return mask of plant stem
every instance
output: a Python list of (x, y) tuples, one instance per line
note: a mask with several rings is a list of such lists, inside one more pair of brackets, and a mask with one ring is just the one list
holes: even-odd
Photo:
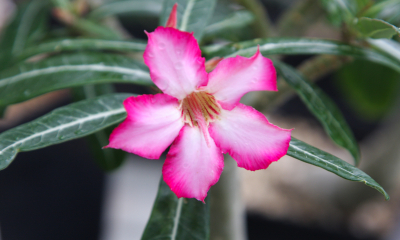
[(278, 22), (278, 32), (279, 36), (286, 36), (284, 37), (290, 36), (294, 37), (295, 36), (303, 36), (305, 31), (313, 24), (322, 16), (324, 15), (324, 12), (320, 5), (318, 0), (305, 0), (296, 2), (292, 8), (284, 13)]
[(255, 15), (255, 20), (252, 24), (252, 27), (255, 33), (256, 37), (262, 38), (274, 36), (275, 31), (269, 19), (269, 17), (265, 9), (265, 8), (259, 0), (236, 0), (236, 2), (240, 4), (250, 11)]
[(240, 182), (237, 164), (229, 155), (225, 155), (225, 163), (224, 170), (217, 184), (212, 187), (210, 191), (210, 240), (246, 240), (245, 227), (245, 209), (241, 199), (240, 188)]

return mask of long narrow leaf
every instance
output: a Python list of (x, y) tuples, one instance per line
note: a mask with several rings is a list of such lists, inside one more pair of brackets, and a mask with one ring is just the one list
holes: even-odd
[(367, 41), (375, 48), (379, 51), (395, 59), (400, 62), (400, 43), (393, 40), (385, 39), (368, 39)]
[(115, 1), (106, 3), (100, 6), (94, 10), (90, 13), (89, 18), (95, 20), (110, 16), (117, 15), (129, 14), (143, 16), (157, 16), (161, 13), (162, 9), (162, 0), (133, 0), (129, 1)]
[(385, 1), (375, 2), (375, 3), (364, 12), (363, 11), (363, 16), (366, 17), (381, 19), (391, 23), (399, 23), (400, 19), (400, 2), (397, 0), (387, 0)]
[(30, 2), (25, 6), (19, 8), (16, 15), (13, 20), (6, 28), (2, 34), (2, 38), (0, 42), (0, 70), (6, 67), (10, 59), (13, 55), (17, 54), (23, 50), (31, 39), (30, 37), (37, 31), (41, 28), (41, 24), (43, 23), (43, 19), (48, 17), (48, 10), (49, 0), (35, 0)]
[(178, 23), (178, 29), (189, 32), (194, 32), (194, 35), (197, 40), (200, 41), (203, 34), (205, 28), (214, 10), (216, 0), (165, 0), (164, 3), (162, 13), (160, 19), (160, 25), (164, 26), (168, 18), (174, 4), (178, 3), (177, 15)]
[(86, 85), (87, 84), (95, 84), (115, 82), (126, 83), (131, 83), (145, 85), (152, 85), (147, 67), (142, 63), (120, 55), (93, 53), (81, 53), (77, 54), (61, 55), (36, 63), (22, 63), (7, 71), (0, 73), (0, 106), (23, 101), (45, 93), (60, 89)]
[(175, 194), (170, 189), (165, 182), (161, 178), (158, 192), (151, 215), (143, 234), (141, 240), (152, 240), (156, 239), (161, 240), (186, 240), (188, 239), (209, 240), (209, 207), (208, 198), (206, 198), (206, 204), (203, 203), (194, 199), (177, 198)]
[(263, 55), (286, 54), (288, 55), (305, 54), (322, 54), (343, 55), (350, 56), (378, 63), (389, 67), (399, 72), (400, 72), (400, 61), (394, 59), (375, 51), (368, 49), (349, 45), (334, 41), (313, 39), (279, 38), (274, 39), (259, 39), (226, 45), (215, 45), (204, 47), (202, 48), (202, 52), (209, 58), (216, 56), (232, 57), (238, 55), (249, 57), (253, 55), (256, 51), (259, 45), (260, 50)]
[(6, 168), (16, 156), (18, 152), (21, 152), (33, 150), (56, 144), (88, 135), (122, 121), (126, 116), (126, 112), (122, 104), (123, 100), (130, 96), (130, 94), (113, 94), (83, 101), (59, 108), (48, 114), (31, 122), (9, 130), (0, 135), (0, 170)]
[(205, 28), (204, 33), (205, 37), (211, 37), (218, 36), (229, 33), (242, 28), (250, 25), (255, 19), (254, 15), (250, 12), (245, 10), (240, 10), (242, 11), (236, 11), (231, 14), (225, 18), (217, 22), (215, 22), (209, 25)]
[(386, 200), (389, 200), (389, 196), (386, 192), (378, 183), (365, 173), (359, 169), (336, 157), (332, 155), (314, 147), (292, 137), (287, 155), (293, 157), (302, 161), (316, 166), (322, 168), (335, 174), (345, 179), (358, 182), (362, 182), (366, 184), (366, 185), (375, 189), (384, 195)]
[[(124, 161), (126, 157), (126, 152), (118, 149), (109, 148), (101, 149), (108, 144), (110, 135), (115, 126), (110, 126), (86, 137), (88, 142), (95, 161), (99, 167), (105, 171), (110, 171), (114, 170), (120, 166)], [(87, 99), (92, 99), (102, 95), (110, 94), (115, 93), (115, 89), (112, 84), (108, 83), (109, 84), (87, 85), (82, 87), (74, 88), (73, 91), (74, 101), (81, 101)]]
[(293, 68), (279, 61), (274, 61), (274, 64), (278, 71), (286, 82), (295, 90), (312, 114), (317, 117), (327, 133), (335, 143), (349, 151), (353, 157), (356, 164), (358, 164), (360, 156), (358, 145), (348, 125), (340, 111), (332, 100), (316, 86), (308, 82)]
[(93, 50), (106, 51), (119, 51), (123, 52), (130, 51), (134, 52), (139, 51), (144, 51), (146, 47), (146, 42), (137, 40), (133, 41), (116, 41), (112, 40), (92, 39), (63, 39), (65, 40), (54, 41), (40, 44), (36, 46), (25, 49), (21, 53), (16, 55), (14, 61), (20, 61), (39, 54), (50, 53), (57, 53), (63, 51)]
[(73, 28), (77, 30), (84, 36), (88, 36), (107, 39), (112, 40), (120, 40), (124, 38), (122, 34), (119, 32), (109, 27), (99, 24), (98, 22), (83, 18), (75, 18), (71, 26)]

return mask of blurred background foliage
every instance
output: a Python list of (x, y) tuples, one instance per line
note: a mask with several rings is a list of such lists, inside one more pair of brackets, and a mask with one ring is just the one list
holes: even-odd
[[(51, 146), (48, 154), (39, 150), (20, 155), (33, 163), (20, 160), (39, 174), (25, 181), (18, 178), (25, 166), (16, 162), (0, 173), (0, 226), (4, 240), (19, 239), (99, 239), (104, 183), (108, 178), (97, 167), (108, 172), (118, 169), (127, 157), (124, 152), (112, 149), (100, 150), (107, 143), (110, 132), (125, 116), (120, 104), (125, 95), (119, 92), (138, 94), (159, 92), (149, 79), (147, 67), (142, 63), (142, 53), (146, 45), (145, 29), (147, 33), (164, 24), (173, 4), (178, 1), (178, 24), (188, 11), (188, 31), (194, 31), (206, 58), (240, 55), (252, 56), (258, 44), (263, 55), (273, 58), (279, 73), (278, 93), (254, 93), (245, 96), (244, 101), (267, 114), (272, 122), (286, 128), (294, 128), (293, 136), (303, 141), (293, 139), (288, 155), (319, 167), (315, 168), (287, 156), (264, 171), (248, 172), (237, 170), (226, 161), (225, 174), (211, 192), (210, 206), (205, 206), (193, 200), (178, 201), (161, 180), (153, 211), (142, 239), (150, 239), (176, 232), (179, 239), (191, 239), (190, 231), (204, 239), (264, 239), (399, 239), (399, 224), (400, 178), (399, 138), (400, 42), (400, 2), (396, 0), (103, 0), (53, 0), (9, 1), (3, 0), (0, 4), (0, 110), (4, 114), (0, 122), (0, 167), (5, 168), (12, 162), (18, 151), (29, 151), (86, 136), (86, 141), (78, 140), (60, 145), (76, 144), (65, 151)], [(53, 195), (70, 201), (60, 201), (75, 212), (88, 210), (86, 215), (72, 214), (68, 220), (71, 229), (79, 229), (75, 235), (53, 224), (66, 224), (67, 211), (60, 214), (60, 222), (40, 221), (46, 206), (33, 205), (36, 211), (18, 210), (34, 195), (17, 195), (15, 191), (25, 192), (28, 187), (39, 191), (38, 200)], [(387, 196), (381, 185), (390, 193), (392, 200), (387, 202), (373, 190), (342, 179), (324, 170), (328, 170), (348, 180), (364, 182)], [(67, 154), (80, 149), (69, 169), (63, 165), (69, 160), (57, 156), (58, 151)], [(78, 110), (94, 118), (103, 114), (109, 116), (108, 121), (86, 121)], [(72, 119), (59, 117), (60, 112), (86, 122), (84, 126), (76, 128)], [(50, 189), (40, 185), (40, 177), (56, 184)], [(73, 222), (79, 217), (93, 223), (85, 229), (79, 221)], [(179, 210), (182, 215), (176, 228), (172, 217)], [(247, 236), (243, 226), (243, 209), (247, 210)], [(20, 220), (35, 213), (39, 220), (27, 222)], [(82, 197), (69, 200), (77, 188)], [(57, 175), (64, 176), (67, 181), (60, 183), (56, 181)], [(118, 240), (112, 237), (103, 232), (101, 238)], [(41, 136), (41, 141), (35, 142), (34, 134)], [(93, 159), (97, 166), (89, 164), (86, 159)], [(68, 176), (60, 175), (66, 169), (71, 172)], [(142, 217), (144, 225), (150, 213)], [(52, 232), (45, 225), (60, 230)], [(90, 184), (79, 184), (90, 179)], [(155, 196), (151, 195), (148, 201), (152, 202)], [(48, 129), (52, 134), (43, 135)], [(241, 179), (236, 182), (225, 179)], [(49, 213), (48, 219), (56, 218)]]

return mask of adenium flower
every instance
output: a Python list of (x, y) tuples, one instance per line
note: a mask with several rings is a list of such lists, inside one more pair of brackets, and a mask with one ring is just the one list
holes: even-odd
[(229, 153), (237, 162), (238, 166), (252, 171), (266, 168), (273, 162), (278, 160), (287, 153), (291, 136), (291, 130), (282, 129), (270, 123), (265, 116), (251, 107), (239, 103), (240, 98), (249, 91), (277, 91), (276, 72), (271, 60), (262, 56), (259, 50), (250, 58), (238, 56), (221, 60), (212, 72), (206, 73), (205, 60), (201, 55), (199, 46), (192, 33), (184, 32), (176, 29), (176, 5), (165, 27), (160, 26), (153, 33), (148, 33), (148, 44), (144, 53), (144, 60), (150, 71), (151, 79), (164, 94), (146, 95), (127, 98), (123, 103), (128, 116), (111, 134), (108, 147), (120, 149), (150, 159), (158, 159), (165, 150), (171, 145), (162, 170), (164, 180), (178, 197), (195, 198), (203, 202), (210, 187), (217, 182), (224, 167), (223, 153)]

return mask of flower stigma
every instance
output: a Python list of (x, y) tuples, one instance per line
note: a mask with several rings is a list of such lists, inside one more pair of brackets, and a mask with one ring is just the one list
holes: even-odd
[(204, 91), (200, 91), (198, 92), (194, 92), (190, 94), (185, 98), (181, 101), (180, 105), (182, 116), (183, 121), (188, 124), (192, 127), (199, 127), (203, 133), (208, 146), (208, 137), (207, 130), (209, 123), (219, 119), (219, 115), (221, 112), (221, 108), (215, 99), (213, 95)]

